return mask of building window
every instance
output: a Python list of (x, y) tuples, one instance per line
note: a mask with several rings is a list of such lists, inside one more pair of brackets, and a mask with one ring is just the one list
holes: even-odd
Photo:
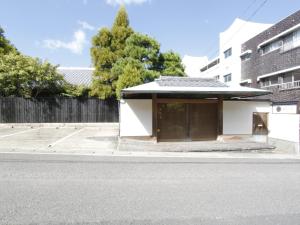
[(251, 58), (251, 53), (248, 53), (241, 56), (241, 61), (245, 61)]
[(294, 81), (300, 81), (300, 71), (297, 71), (293, 73), (293, 77)]
[(244, 87), (251, 87), (251, 83), (244, 82), (244, 83), (239, 84)]
[(278, 40), (273, 42), (269, 44), (268, 44), (263, 47), (262, 48), (262, 53), (263, 55), (276, 50), (280, 48), (281, 48), (283, 42), (281, 41), (283, 40)]
[(202, 72), (203, 72), (219, 64), (220, 63), (220, 59), (218, 58), (212, 61), (208, 64), (199, 70)]
[(217, 74), (214, 78), (216, 78), (214, 79), (218, 81), (220, 78), (219, 74), (218, 76)]
[(262, 88), (267, 87), (269, 87), (271, 84), (268, 78), (264, 78), (266, 79), (262, 79), (260, 82), (260, 85)]
[(232, 54), (232, 48), (227, 49), (225, 52), (224, 50), (224, 55), (225, 59), (231, 56)]
[(279, 80), (279, 77), (277, 76), (273, 76), (275, 77), (270, 77), (269, 80), (271, 85), (273, 85), (278, 84)]
[(282, 50), (284, 51), (288, 51), (296, 47), (300, 46), (300, 29), (298, 30), (297, 30), (283, 38), (283, 48)]
[(272, 89), (277, 88), (281, 90), (290, 89), (300, 88), (300, 71), (296, 71), (294, 72), (283, 74), (277, 75), (261, 79), (260, 82), (260, 86), (267, 89), (272, 88)]
[(294, 82), (293, 81), (293, 74), (291, 73), (286, 73), (288, 74), (284, 74), (282, 77), (282, 83)]
[(230, 82), (232, 79), (232, 74), (226, 74), (228, 75), (224, 75), (224, 82)]

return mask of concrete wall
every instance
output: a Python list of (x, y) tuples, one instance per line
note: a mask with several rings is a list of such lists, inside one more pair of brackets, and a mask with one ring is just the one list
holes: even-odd
[(271, 113), (271, 103), (267, 102), (240, 101), (224, 101), (223, 106), (223, 135), (252, 135), (252, 130), (253, 112), (262, 112)]
[(269, 134), (268, 143), (272, 145), (276, 146), (276, 151), (286, 153), (299, 153), (299, 133), (300, 115), (298, 114), (270, 114), (269, 117)]
[(152, 136), (152, 99), (127, 99), (120, 101), (120, 136)]
[(270, 114), (269, 117), (269, 137), (272, 138), (284, 140), (294, 142), (299, 142), (299, 125), (300, 123), (299, 119), (300, 115), (298, 114)]
[[(224, 135), (252, 135), (252, 130), (253, 112), (268, 112), (268, 128), (269, 132), (267, 140), (269, 144), (276, 146), (276, 151), (281, 152), (288, 153), (292, 153), (299, 152), (299, 144), (300, 134), (299, 130), (300, 122), (300, 115), (295, 113), (294, 112), (295, 108), (291, 106), (286, 106), (285, 111), (291, 113), (272, 113), (272, 107), (270, 103), (266, 102), (224, 101), (223, 114), (223, 131)], [(258, 135), (253, 140), (257, 141)]]
[(183, 60), (182, 58), (182, 63), (185, 67), (185, 72), (187, 76), (192, 77), (199, 77), (200, 75), (200, 70), (208, 61), (207, 57), (195, 57), (187, 55), (184, 55)]

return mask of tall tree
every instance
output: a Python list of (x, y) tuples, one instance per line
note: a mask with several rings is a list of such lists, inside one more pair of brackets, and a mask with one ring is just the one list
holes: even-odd
[(116, 57), (111, 50), (111, 46), (112, 36), (110, 30), (107, 28), (102, 28), (94, 38), (93, 37), (92, 44), (91, 53), (92, 59), (95, 69), (93, 76), (93, 81), (91, 89), (91, 95), (99, 97), (103, 99), (111, 97), (113, 94), (112, 86), (114, 85), (111, 76), (110, 72)]
[[(111, 29), (107, 28), (101, 29), (97, 35), (93, 38), (91, 52), (92, 59), (95, 69), (91, 91), (91, 95), (99, 97), (103, 99), (114, 97), (120, 97), (121, 88), (133, 86), (141, 82), (144, 83), (152, 81), (160, 75), (184, 76), (184, 69), (179, 55), (173, 52), (161, 53), (160, 48), (160, 44), (153, 38), (140, 33), (136, 33), (130, 28), (128, 16), (124, 7), (121, 7), (116, 17)], [(129, 75), (131, 71), (133, 75)]]
[(133, 65), (135, 64), (128, 63), (124, 68), (124, 69), (118, 80), (116, 90), (117, 98), (120, 99), (121, 97), (121, 90), (125, 88), (130, 87), (141, 84), (143, 83), (142, 76), (142, 70), (138, 65), (138, 64)]
[(158, 62), (160, 51), (160, 45), (156, 40), (152, 38), (147, 35), (144, 35), (139, 33), (135, 33), (127, 40), (126, 45), (125, 52), (127, 57), (131, 57), (138, 60), (144, 64), (147, 69), (156, 69), (156, 66)]
[(3, 54), (8, 54), (10, 52), (17, 52), (16, 48), (15, 48), (5, 36), (4, 34), (4, 30), (3, 30), (0, 25), (0, 55)]
[(120, 57), (124, 57), (124, 50), (126, 46), (126, 40), (134, 33), (131, 27), (130, 27), (128, 15), (124, 6), (121, 6), (115, 19), (113, 26), (111, 30), (112, 38), (111, 46), (112, 50), (118, 58)]
[(116, 96), (116, 83), (119, 78), (112, 75), (111, 70), (113, 66), (116, 61), (124, 56), (124, 51), (127, 39), (133, 32), (129, 25), (129, 21), (127, 13), (125, 7), (122, 6), (119, 11), (115, 19), (112, 29), (104, 28), (99, 31), (97, 35), (93, 38), (91, 51), (91, 55), (92, 59), (95, 69), (91, 93), (93, 96), (97, 96), (103, 99), (114, 97)]
[(144, 67), (144, 71), (142, 75), (143, 77), (143, 82), (147, 82), (151, 81), (159, 76), (161, 68), (160, 61), (160, 45), (155, 39), (148, 36), (149, 35), (144, 35), (139, 33), (135, 33), (128, 38), (126, 42), (126, 46), (125, 51), (127, 57), (132, 58), (139, 61), (143, 66)]
[(181, 56), (180, 58), (179, 54), (173, 52), (173, 51), (169, 51), (165, 53), (162, 53), (162, 75), (169, 76), (185, 76), (184, 67), (181, 61)]

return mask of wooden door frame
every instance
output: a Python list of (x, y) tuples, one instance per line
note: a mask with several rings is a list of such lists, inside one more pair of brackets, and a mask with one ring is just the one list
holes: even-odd
[[(253, 112), (252, 115), (252, 135), (268, 135), (269, 131), (269, 112)], [(266, 115), (266, 134), (255, 134), (254, 119), (253, 121), (254, 117), (255, 114), (262, 114)]]
[(168, 98), (156, 98), (156, 103), (183, 103), (192, 104), (196, 104), (207, 103), (205, 104), (212, 103), (216, 103), (214, 104), (218, 103), (218, 99), (184, 99)]
[(218, 129), (218, 135), (223, 135), (223, 97), (219, 97), (218, 100), (218, 107), (217, 112), (218, 110), (217, 114), (218, 112), (218, 119), (217, 123)]
[(157, 94), (152, 94), (152, 137), (156, 138), (157, 143), (158, 141), (158, 135), (157, 131), (158, 127), (158, 112), (157, 108), (159, 103), (176, 103), (195, 104), (217, 104), (217, 134), (222, 136), (223, 132), (223, 97), (219, 97), (216, 99), (187, 99), (167, 98), (157, 98)]
[(157, 128), (158, 120), (157, 103), (157, 94), (152, 94), (152, 135), (156, 140), (157, 141)]

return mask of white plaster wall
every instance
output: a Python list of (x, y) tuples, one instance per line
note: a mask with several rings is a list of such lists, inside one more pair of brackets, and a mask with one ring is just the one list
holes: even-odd
[(185, 68), (185, 72), (187, 76), (192, 77), (199, 77), (200, 75), (200, 70), (208, 61), (207, 57), (195, 57), (187, 55), (184, 55), (184, 56), (182, 60), (182, 64), (183, 64)]
[[(272, 107), (272, 112), (275, 114), (296, 114), (297, 112), (297, 105), (275, 105), (273, 106)], [(281, 109), (278, 113), (277, 108), (278, 107), (282, 108)]]
[(223, 101), (223, 135), (252, 135), (252, 130), (253, 112), (262, 112), (271, 113), (271, 103), (267, 102), (240, 101)]
[[(232, 73), (232, 81), (228, 83), (239, 84), (241, 81), (241, 61), (240, 57), (241, 53), (241, 45), (248, 40), (271, 26), (271, 24), (256, 23), (247, 21), (237, 18), (236, 18), (229, 28), (223, 32), (220, 33), (219, 38), (219, 46), (220, 52), (219, 50), (220, 66), (220, 80), (224, 82), (223, 76)], [(232, 47), (232, 55), (225, 59), (224, 55), (224, 51)]]
[(152, 99), (130, 99), (126, 100), (120, 100), (120, 136), (152, 136)]
[(298, 114), (270, 114), (269, 117), (269, 137), (293, 142), (299, 142), (299, 131), (300, 115)]

